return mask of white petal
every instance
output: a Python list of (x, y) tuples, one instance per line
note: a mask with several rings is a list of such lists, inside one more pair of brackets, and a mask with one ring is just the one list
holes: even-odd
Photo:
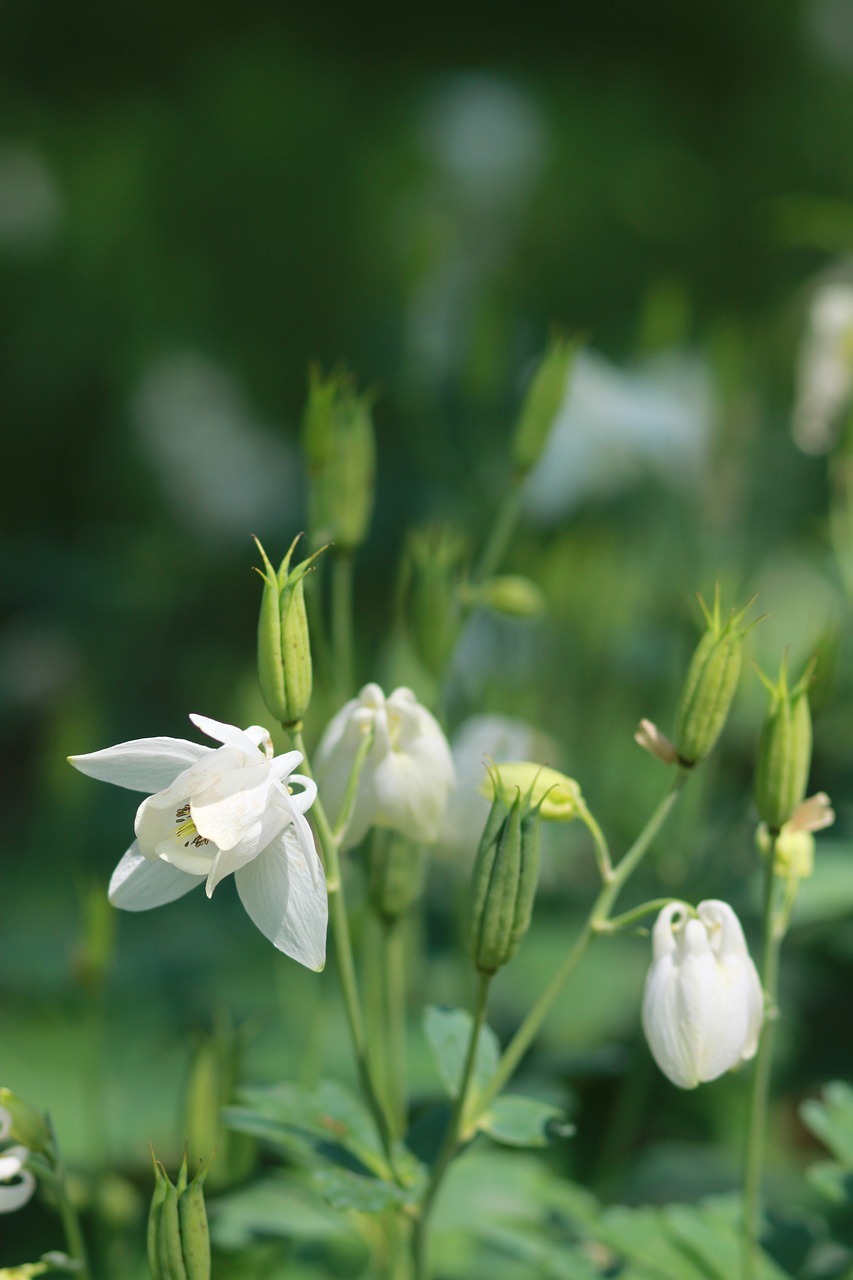
[(88, 776), (130, 789), (150, 793), (158, 792), (168, 787), (183, 772), (203, 757), (213, 752), (212, 748), (180, 739), (159, 737), (129, 741), (96, 752), (68, 757), (70, 763), (77, 769)]
[(0, 1213), (13, 1212), (19, 1209), (30, 1199), (34, 1192), (36, 1184), (35, 1178), (29, 1170), (22, 1168), (17, 1171), (18, 1181), (11, 1185), (0, 1185)]
[(0, 1181), (4, 1181), (17, 1176), (22, 1172), (30, 1152), (24, 1145), (16, 1145), (9, 1148), (0, 1155)]
[(292, 829), (288, 828), (251, 862), (236, 872), (235, 879), (240, 898), (249, 916), (262, 933), (281, 951), (312, 970), (319, 971), (324, 967), (328, 908), (325, 880), (321, 870), (311, 867), (309, 857), (320, 863), (314, 850), (307, 856)]
[[(245, 840), (258, 834), (262, 819), (268, 809), (272, 783), (268, 766), (259, 759), (259, 767), (237, 769), (200, 794), (191, 796), (191, 814), (199, 833), (222, 849), (232, 849)], [(285, 823), (283, 818), (278, 829)]]
[(269, 732), (261, 726), (251, 726), (248, 730), (243, 730), (236, 726), (193, 713), (189, 715), (190, 721), (206, 735), (227, 746), (232, 747), (251, 757), (259, 754), (258, 748), (263, 743), (270, 740)]
[(140, 853), (138, 843), (134, 842), (124, 855), (115, 869), (111, 878), (108, 891), (109, 900), (114, 906), (131, 911), (147, 910), (173, 901), (183, 896), (203, 880), (203, 876), (187, 874), (159, 859), (147, 859)]
[(0, 1142), (8, 1137), (12, 1126), (12, 1118), (11, 1114), (6, 1108), (0, 1107)]

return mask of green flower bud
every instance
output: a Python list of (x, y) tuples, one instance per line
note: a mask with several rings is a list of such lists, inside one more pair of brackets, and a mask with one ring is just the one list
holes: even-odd
[(499, 793), (506, 806), (511, 806), (516, 791), (526, 795), (530, 804), (538, 808), (543, 820), (567, 822), (577, 818), (583, 803), (579, 784), (574, 780), (552, 768), (529, 762), (502, 763), (494, 772), (489, 772), (480, 791), (492, 800)]
[(775, 838), (771, 834), (766, 823), (762, 822), (756, 831), (756, 845), (763, 858), (769, 856), (775, 845), (773, 868), (775, 873), (786, 878), (800, 880), (810, 877), (813, 872), (815, 848), (815, 840), (811, 831), (799, 829), (791, 830), (786, 824)]
[(547, 603), (543, 592), (532, 580), (520, 575), (499, 575), (467, 590), (466, 597), (471, 603), (492, 609), (493, 611), (507, 616), (528, 619), (542, 616), (547, 611)]
[(7, 1113), (10, 1122), (6, 1136), (14, 1142), (28, 1148), (29, 1151), (47, 1153), (53, 1150), (53, 1141), (50, 1127), (44, 1114), (31, 1104), (8, 1088), (4, 1087), (0, 1089), (0, 1108)]
[(705, 617), (707, 629), (691, 659), (677, 712), (674, 746), (680, 763), (689, 767), (701, 762), (713, 748), (726, 722), (735, 693), (741, 668), (744, 637), (753, 624), (743, 627), (743, 620), (752, 602), (739, 612), (732, 611), (727, 621), (721, 621), (719, 592), (718, 588), (715, 594), (713, 612), (709, 610), (700, 596), (699, 601)]
[(405, 549), (402, 576), (402, 598), (407, 630), (417, 657), (433, 675), (440, 676), (444, 671), (455, 645), (460, 629), (459, 588), (467, 553), (466, 541), (453, 530), (440, 524), (410, 532)]
[(318, 369), (312, 369), (309, 378), (309, 395), (303, 422), (302, 439), (309, 472), (312, 538), (317, 542), (333, 542), (337, 550), (353, 552), (364, 542), (372, 512), (374, 497), (375, 449), (370, 395), (356, 395), (351, 377), (344, 373), (334, 373), (324, 380)]
[(203, 1185), (209, 1166), (203, 1162), (191, 1182), (187, 1183), (187, 1154), (185, 1150), (176, 1185), (172, 1183), (162, 1164), (154, 1160), (155, 1186), (149, 1216), (147, 1241), (149, 1265), (153, 1280), (210, 1280), (210, 1246), (206, 1211), (203, 1195)]
[(539, 459), (546, 445), (558, 412), (567, 391), (569, 376), (575, 353), (575, 344), (559, 336), (551, 342), (536, 369), (528, 387), (512, 443), (513, 464), (521, 476), (527, 475)]
[(368, 857), (368, 894), (375, 911), (389, 923), (406, 914), (421, 896), (424, 885), (427, 857), (426, 847), (392, 831), (377, 830), (372, 841)]
[(758, 810), (771, 832), (778, 832), (791, 818), (805, 796), (811, 760), (812, 744), (812, 728), (808, 694), (814, 663), (810, 663), (797, 684), (789, 692), (787, 677), (787, 659), (783, 658), (777, 683), (773, 683), (759, 671), (760, 677), (771, 695), (759, 742), (755, 793)]
[(310, 704), (313, 684), (313, 677), (308, 625), (304, 599), (304, 579), (319, 551), (290, 570), (290, 563), (298, 538), (291, 545), (276, 573), (259, 540), (254, 538), (264, 562), (264, 570), (256, 570), (263, 579), (264, 587), (258, 625), (258, 664), (259, 680), (264, 701), (273, 716), (284, 725), (290, 726), (301, 722)]
[(542, 806), (531, 803), (530, 792), (523, 797), (518, 789), (510, 806), (506, 804), (502, 784), (497, 780), (492, 805), (479, 845), (473, 873), (469, 917), (469, 938), (474, 964), (481, 973), (493, 974), (513, 957), (529, 927), (539, 870), (539, 831)]

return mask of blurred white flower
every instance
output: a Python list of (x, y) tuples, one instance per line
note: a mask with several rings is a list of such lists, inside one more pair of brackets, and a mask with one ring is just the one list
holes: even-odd
[(853, 287), (840, 283), (825, 284), (814, 296), (798, 360), (796, 397), (793, 418), (794, 441), (805, 453), (818, 454), (827, 452), (833, 446), (838, 418), (850, 400), (853, 389)]
[(308, 778), (292, 773), (303, 758), (297, 750), (275, 757), (269, 733), (261, 725), (244, 730), (193, 714), (189, 719), (204, 733), (223, 745), (216, 749), (180, 739), (161, 737), (130, 741), (94, 753), (69, 757), (70, 763), (89, 776), (135, 790), (154, 793), (139, 806), (135, 821), (136, 840), (121, 859), (110, 880), (109, 895), (112, 905), (133, 911), (146, 910), (173, 901), (205, 881), (208, 898), (221, 880), (233, 872), (240, 899), (253, 922), (278, 949), (315, 971), (324, 968), (327, 907), (325, 879), (305, 813), (316, 797), (316, 785)]
[(712, 1080), (756, 1054), (763, 1017), (763, 996), (759, 977), (748, 952), (740, 923), (728, 903), (709, 899), (699, 904), (694, 915), (686, 904), (673, 901), (661, 910), (653, 929), (653, 960), (646, 981), (642, 1016), (645, 1035), (658, 1066), (676, 1086), (687, 1089)]
[[(25, 1167), (29, 1152), (25, 1146), (13, 1145), (0, 1153), (0, 1213), (13, 1212), (25, 1205), (34, 1193), (36, 1183), (33, 1174)], [(9, 1136), (12, 1125), (12, 1115), (4, 1108), (0, 1106), (0, 1142)]]
[(712, 401), (707, 372), (699, 362), (675, 354), (659, 358), (639, 372), (622, 371), (596, 352), (586, 350), (578, 352), (568, 377), (566, 395), (554, 423), (548, 443), (530, 477), (527, 504), (531, 517), (547, 522), (562, 518), (588, 497), (608, 495), (651, 473), (675, 486), (699, 479), (711, 429)]
[(350, 847), (359, 843), (372, 825), (394, 829), (419, 842), (431, 843), (437, 839), (455, 777), (450, 750), (439, 724), (407, 687), (398, 688), (386, 698), (380, 686), (370, 683), (331, 719), (318, 748), (315, 771), (323, 802), (335, 822), (344, 801), (355, 759), (366, 734), (373, 732), (373, 742), (361, 768), (353, 805), (344, 835), (344, 844)]
[(63, 211), (61, 196), (53, 174), (42, 156), (29, 144), (4, 140), (0, 145), (0, 249), (15, 252), (31, 252), (47, 247), (61, 226)]

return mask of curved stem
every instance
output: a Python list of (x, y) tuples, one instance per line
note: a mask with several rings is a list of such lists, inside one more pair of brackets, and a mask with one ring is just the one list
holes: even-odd
[(754, 1067), (748, 1109), (748, 1119), (743, 1181), (742, 1252), (742, 1280), (753, 1280), (757, 1273), (757, 1257), (760, 1234), (760, 1191), (775, 1024), (777, 1015), (779, 956), (794, 896), (789, 892), (778, 916), (774, 914), (776, 844), (775, 839), (766, 861), (763, 906), (764, 933), (760, 975), (765, 998), (765, 1017)]
[(547, 1015), (593, 939), (606, 923), (613, 903), (630, 876), (637, 868), (675, 803), (689, 775), (687, 770), (679, 769), (669, 791), (657, 807), (640, 834), (616, 867), (596, 898), (589, 916), (574, 945), (527, 1015), (502, 1055), (495, 1074), (478, 1097), (477, 1113), (470, 1118), (472, 1122), (484, 1111), (493, 1099), (505, 1086), (538, 1033)]
[(435, 1198), (460, 1143), (466, 1104), (472, 1083), (480, 1034), (484, 1024), (490, 983), (493, 975), (480, 973), (479, 977), (470, 1036), (463, 1070), (458, 1092), (441, 1148), (435, 1161), (414, 1228), (413, 1245), (416, 1280), (428, 1280), (426, 1249), (428, 1223)]
[(514, 533), (522, 512), (523, 500), (523, 482), (516, 479), (506, 491), (499, 507), (489, 535), (472, 574), (471, 579), (473, 583), (481, 582), (492, 575), (500, 565)]
[[(335, 837), (319, 796), (314, 802), (311, 811), (321, 846), (326, 874), (331, 924), (335, 940), (335, 951), (344, 1005), (360, 1083), (366, 1101), (373, 1116), (389, 1168), (394, 1174), (393, 1146), (387, 1118), (374, 1084), (367, 1057), (363, 1017), (357, 981), (339, 857), (339, 839)], [(300, 728), (290, 729), (294, 747), (303, 754), (303, 768), (306, 776), (314, 778)]]
[(66, 1177), (53, 1125), (48, 1116), (51, 1138), (52, 1154), (50, 1171), (45, 1173), (57, 1198), (57, 1205), (66, 1241), (67, 1253), (77, 1264), (75, 1275), (81, 1280), (90, 1280), (91, 1270), (86, 1246), (78, 1213), (68, 1193)]

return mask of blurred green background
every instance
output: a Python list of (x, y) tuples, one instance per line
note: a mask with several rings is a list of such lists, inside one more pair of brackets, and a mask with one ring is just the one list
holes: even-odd
[[(194, 897), (147, 916), (114, 916), (100, 908), (110, 870), (129, 841), (135, 799), (74, 775), (64, 756), (147, 734), (189, 735), (188, 711), (244, 723), (263, 718), (253, 676), (257, 583), (252, 533), (278, 556), (307, 519), (298, 430), (310, 362), (344, 362), (377, 391), (378, 507), (357, 573), (359, 681), (413, 676), (394, 619), (399, 556), (408, 525), (441, 516), (482, 539), (508, 480), (507, 444), (531, 365), (556, 327), (588, 342), (566, 450), (537, 480), (507, 566), (535, 578), (550, 602), (545, 624), (475, 618), (457, 659), (448, 729), (478, 710), (519, 718), (546, 732), (620, 850), (658, 798), (660, 771), (630, 740), (640, 714), (668, 726), (700, 619), (692, 595), (721, 581), (727, 606), (759, 592), (752, 656), (772, 671), (788, 643), (795, 666), (822, 642), (814, 783), (831, 791), (841, 816), (789, 949), (773, 1150), (779, 1182), (814, 1154), (795, 1116), (798, 1099), (850, 1069), (851, 888), (847, 852), (851, 762), (848, 603), (828, 545), (828, 462), (798, 453), (791, 438), (797, 356), (812, 291), (821, 280), (845, 280), (853, 241), (853, 19), (845, 0), (556, 5), (225, 4), (12, 3), (0, 10), (0, 397), (4, 430), (0, 711), (4, 750), (0, 914), (0, 1079), (51, 1111), (81, 1185), (108, 1275), (131, 1275), (139, 1196), (147, 1195), (146, 1140), (172, 1159), (184, 1138), (183, 1097), (193, 1049), (226, 1015), (243, 1029), (250, 1078), (303, 1075), (341, 1057), (335, 986), (270, 953), (226, 885), (211, 904)], [(609, 1195), (638, 1198), (730, 1186), (737, 1169), (740, 1082), (681, 1097), (653, 1074), (637, 1033), (645, 944), (632, 940), (603, 951), (550, 1027), (532, 1071), (579, 1096), (579, 1137), (566, 1166)], [(764, 694), (748, 671), (727, 739), (662, 842), (648, 886), (692, 897), (729, 895), (753, 926), (751, 771)], [(505, 1035), (551, 969), (594, 886), (587, 846), (573, 835), (553, 853), (536, 927), (514, 968), (496, 985), (495, 1026)], [(456, 852), (434, 871), (428, 936), (433, 966), (418, 998), (465, 1000), (470, 980), (454, 949), (445, 888), (461, 900), (468, 861)], [(53, 1217), (34, 1206), (0, 1223), (0, 1265), (60, 1244)], [(332, 709), (322, 677), (309, 737)], [(428, 1094), (437, 1084), (423, 1064), (417, 1086)], [(424, 1051), (413, 1021), (412, 1057)]]

